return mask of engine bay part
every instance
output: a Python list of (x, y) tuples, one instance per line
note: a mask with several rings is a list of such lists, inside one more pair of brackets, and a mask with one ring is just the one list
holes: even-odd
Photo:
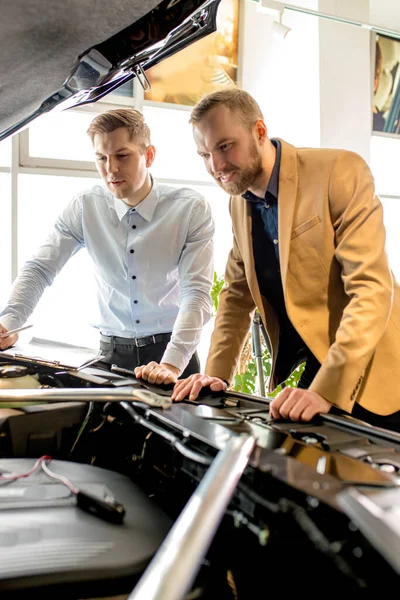
[[(378, 591), (383, 581), (397, 583), (400, 570), (397, 551), (400, 538), (399, 508), (400, 435), (339, 414), (323, 415), (306, 424), (270, 419), (268, 399), (232, 392), (204, 394), (198, 402), (170, 403), (170, 389), (149, 385), (126, 374), (93, 366), (77, 371), (19, 356), (12, 368), (23, 366), (41, 384), (39, 389), (0, 389), (0, 468), (16, 460), (31, 465), (41, 454), (53, 455), (56, 474), (79, 465), (79, 476), (70, 478), (80, 489), (84, 471), (98, 468), (137, 487), (152, 506), (156, 506), (168, 524), (136, 580), (117, 574), (108, 591), (132, 592), (130, 600), (161, 598), (172, 585), (174, 597), (223, 598), (245, 600), (256, 597), (265, 586), (265, 565), (277, 580), (284, 581), (287, 593), (307, 592), (310, 583), (303, 573), (322, 571), (334, 593), (344, 589)], [(47, 480), (36, 502), (50, 501), (51, 506), (30, 507), (30, 511), (43, 511), (43, 524), (67, 502), (69, 511), (79, 509), (58, 483)], [(12, 577), (0, 574), (0, 590), (19, 590), (31, 580), (30, 589), (46, 594), (54, 591), (40, 559), (42, 572), (35, 582), (14, 569)], [(129, 523), (130, 501), (110, 482), (105, 488), (83, 489), (90, 498), (110, 498), (123, 505), (126, 513), (121, 529)], [(13, 494), (13, 484), (0, 484), (0, 503), (21, 515), (23, 495)], [(90, 598), (91, 590), (82, 573), (71, 576), (80, 598)], [(255, 447), (245, 456), (233, 452), (236, 443), (244, 447), (248, 443)], [(4, 413), (13, 397), (24, 404), (13, 413)], [(95, 527), (117, 527), (87, 513)], [(57, 509), (48, 490), (57, 491)], [(286, 577), (289, 560), (291, 577)]]

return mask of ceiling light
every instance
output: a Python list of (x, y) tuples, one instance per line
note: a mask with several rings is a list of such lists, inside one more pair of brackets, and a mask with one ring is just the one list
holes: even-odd
[(287, 38), (287, 36), (291, 30), (291, 28), (283, 24), (282, 21), (283, 11), (281, 11), (280, 14), (279, 21), (274, 21), (273, 24), (273, 35), (277, 38), (281, 40), (283, 40)]
[[(262, 13), (267, 14), (276, 19), (273, 22), (273, 34), (275, 38), (282, 40), (286, 39), (287, 35), (291, 30), (291, 28), (283, 24), (282, 21), (283, 13), (285, 8), (283, 4), (279, 2), (272, 0), (261, 0), (257, 5), (257, 11)], [(279, 16), (279, 20), (277, 20), (278, 14)]]

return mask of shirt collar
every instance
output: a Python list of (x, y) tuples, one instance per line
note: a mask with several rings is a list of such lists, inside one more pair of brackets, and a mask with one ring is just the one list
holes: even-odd
[[(276, 202), (278, 199), (279, 181), (279, 177), (281, 158), (281, 142), (276, 139), (271, 139), (271, 143), (275, 146), (276, 150), (276, 156), (275, 161), (271, 175), (265, 195), (265, 199), (268, 196), (273, 197)], [(250, 202), (259, 202), (262, 200), (249, 191), (247, 191), (241, 196), (245, 199)]]
[(148, 195), (135, 207), (131, 207), (122, 200), (114, 197), (114, 205), (120, 222), (126, 214), (130, 212), (136, 212), (147, 221), (151, 222), (159, 197), (159, 192), (157, 184), (152, 177), (152, 187)]

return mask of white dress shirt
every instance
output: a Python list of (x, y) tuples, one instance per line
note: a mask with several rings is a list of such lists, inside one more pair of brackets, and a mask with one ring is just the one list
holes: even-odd
[(213, 271), (213, 243), (214, 225), (209, 205), (201, 195), (189, 188), (174, 188), (153, 182), (153, 187), (147, 197), (134, 208), (117, 199), (103, 185), (97, 185), (88, 191), (77, 194), (60, 215), (46, 241), (24, 265), (12, 288), (10, 299), (0, 315), (0, 322), (8, 329), (21, 326), (29, 317), (47, 286), (51, 284), (69, 258), (85, 246), (93, 263), (97, 285), (99, 312), (99, 322), (92, 324), (104, 334), (132, 338), (173, 331), (162, 361), (173, 365), (183, 371), (199, 343), (202, 327), (209, 320), (211, 312), (210, 294)]

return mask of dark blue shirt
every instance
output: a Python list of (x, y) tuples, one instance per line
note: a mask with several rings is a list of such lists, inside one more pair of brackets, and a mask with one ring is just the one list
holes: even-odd
[(281, 157), (281, 144), (279, 140), (271, 140), (276, 149), (276, 157), (274, 165), (264, 198), (259, 198), (249, 191), (245, 192), (242, 197), (251, 204), (253, 251), (257, 278), (261, 294), (275, 310), (279, 322), (280, 334), (276, 371), (279, 381), (285, 380), (300, 362), (307, 361), (307, 367), (302, 378), (303, 382), (302, 387), (308, 387), (320, 366), (318, 362), (293, 326), (287, 314), (284, 298), (281, 275), (279, 257), (278, 214), (279, 177)]
[(271, 140), (276, 149), (276, 158), (267, 189), (264, 198), (259, 198), (249, 191), (242, 195), (247, 201), (251, 203), (252, 209), (252, 216), (253, 220), (258, 220), (262, 222), (262, 227), (259, 232), (263, 238), (263, 233), (272, 241), (277, 260), (279, 261), (278, 218), (278, 203), (279, 177), (281, 157), (281, 144), (279, 140)]

